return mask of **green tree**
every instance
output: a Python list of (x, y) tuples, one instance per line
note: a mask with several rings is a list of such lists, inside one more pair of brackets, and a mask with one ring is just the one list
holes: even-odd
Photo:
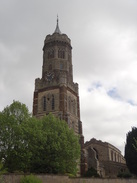
[(40, 119), (33, 117), (29, 114), (27, 107), (19, 102), (14, 101), (11, 105), (6, 107), (0, 114), (0, 160), (4, 157), (4, 168), (7, 168), (8, 171), (11, 172), (17, 171), (41, 173), (69, 173), (76, 174), (77, 170), (78, 160), (80, 157), (80, 148), (79, 141), (78, 137), (74, 133), (74, 131), (69, 129), (65, 121), (61, 121), (50, 114)]
[(133, 127), (131, 131), (129, 131), (126, 138), (125, 153), (125, 157), (127, 165), (131, 173), (135, 174), (136, 176), (137, 174), (137, 153), (135, 148), (136, 146), (136, 140), (134, 139), (137, 139), (137, 128), (135, 127)]
[(8, 106), (5, 108), (4, 109), (2, 112), (4, 115), (10, 117), (8, 116), (12, 117), (11, 116), (15, 118), (13, 119), (17, 121), (15, 122), (19, 124), (21, 123), (28, 120), (30, 118), (31, 114), (30, 114), (28, 109), (25, 104), (21, 103), (18, 101), (13, 101), (13, 103), (9, 106)]
[[(13, 103), (9, 106), (6, 107), (0, 114), (0, 161), (3, 157), (4, 161), (4, 167), (10, 172), (15, 171), (17, 170), (22, 171), (26, 159), (25, 155), (26, 151), (26, 147), (27, 145), (24, 140), (24, 136), (23, 127), (22, 129), (23, 124), (28, 122), (31, 117), (26, 106), (17, 101), (13, 101)], [(28, 153), (27, 156), (28, 158)]]
[[(32, 163), (34, 163), (32, 167), (33, 168), (32, 172), (38, 171), (42, 172), (53, 173), (69, 173), (76, 174), (77, 172), (77, 166), (79, 162), (78, 161), (80, 157), (80, 151), (79, 138), (75, 135), (73, 130), (69, 128), (65, 121), (62, 121), (56, 118), (51, 114), (48, 114), (50, 115), (44, 117), (41, 119), (43, 132), (46, 137), (46, 144), (44, 141), (43, 146), (43, 151), (41, 148), (41, 152), (37, 151), (36, 153), (40, 153), (41, 155), (40, 161), (38, 165), (37, 161)], [(34, 158), (38, 155), (34, 153)]]

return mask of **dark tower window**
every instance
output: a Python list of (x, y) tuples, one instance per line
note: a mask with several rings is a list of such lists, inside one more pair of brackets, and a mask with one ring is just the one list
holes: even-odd
[(54, 50), (52, 49), (48, 51), (48, 59), (54, 58)]
[(58, 58), (63, 58), (64, 60), (65, 56), (65, 51), (60, 49), (58, 51)]
[(116, 160), (116, 152), (115, 154), (115, 162)]
[(54, 94), (53, 96), (52, 94), (52, 110), (54, 110), (55, 106)]
[(76, 104), (74, 99), (73, 104), (73, 114), (76, 114)]
[(113, 151), (111, 149), (111, 159), (113, 162)]
[(46, 111), (46, 97), (44, 95), (43, 100), (43, 111)]

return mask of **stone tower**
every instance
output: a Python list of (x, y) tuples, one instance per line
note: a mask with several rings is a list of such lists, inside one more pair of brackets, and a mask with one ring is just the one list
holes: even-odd
[(63, 120), (65, 120), (70, 128), (74, 129), (75, 133), (80, 135), (81, 139), (81, 146), (83, 147), (84, 142), (82, 134), (82, 123), (80, 120), (79, 93), (78, 95), (78, 84), (73, 82), (73, 75), (72, 56), (72, 52), (71, 41), (66, 34), (62, 34), (59, 28), (58, 21), (57, 17), (57, 23), (55, 31), (52, 35), (47, 35), (44, 42), (43, 51), (43, 59), (42, 74), (42, 78), (37, 78), (35, 81), (35, 87), (33, 103), (33, 115), (39, 118), (40, 117), (46, 115), (50, 113), (54, 114), (57, 117)]

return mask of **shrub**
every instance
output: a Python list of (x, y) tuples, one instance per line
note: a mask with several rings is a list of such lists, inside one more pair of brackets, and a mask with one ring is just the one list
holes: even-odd
[(133, 176), (129, 173), (120, 173), (116, 176), (119, 178), (127, 178), (127, 179), (132, 177)]
[(92, 167), (91, 168), (90, 167), (86, 173), (85, 173), (84, 177), (100, 177), (96, 170)]
[(22, 178), (20, 183), (42, 183), (42, 181), (40, 179), (33, 175), (30, 175), (26, 176)]
[(3, 174), (7, 172), (6, 169), (3, 168), (3, 164), (0, 160), (0, 183), (4, 183), (4, 179)]

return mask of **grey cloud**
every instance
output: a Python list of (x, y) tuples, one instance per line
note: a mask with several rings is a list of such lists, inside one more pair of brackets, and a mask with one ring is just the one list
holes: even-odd
[[(57, 0), (43, 0), (39, 1), (33, 0), (25, 1), (11, 0), (1, 0), (0, 5), (0, 20), (1, 24), (0, 39), (0, 111), (6, 106), (10, 104), (13, 100), (19, 100), (27, 105), (31, 112), (35, 78), (41, 77), (42, 65), (42, 49), (44, 41), (46, 35), (54, 32), (56, 24), (56, 16), (59, 15), (59, 24), (61, 31), (69, 36), (72, 42), (73, 52), (73, 59), (74, 81), (79, 83), (81, 110), (81, 118), (83, 122), (85, 140), (88, 140), (93, 137), (107, 141), (118, 147), (123, 151), (125, 138), (125, 134), (130, 130), (131, 126), (134, 126), (137, 118), (137, 106), (130, 103), (137, 103), (136, 90), (137, 76), (136, 72), (137, 62), (137, 1), (133, 0), (88, 0), (84, 1), (80, 0), (71, 1)], [(118, 93), (123, 101), (118, 101), (106, 94), (113, 88), (117, 88)], [(101, 83), (100, 87), (94, 84)], [(91, 93), (87, 90), (92, 87)], [(125, 124), (123, 128), (123, 123)]]

